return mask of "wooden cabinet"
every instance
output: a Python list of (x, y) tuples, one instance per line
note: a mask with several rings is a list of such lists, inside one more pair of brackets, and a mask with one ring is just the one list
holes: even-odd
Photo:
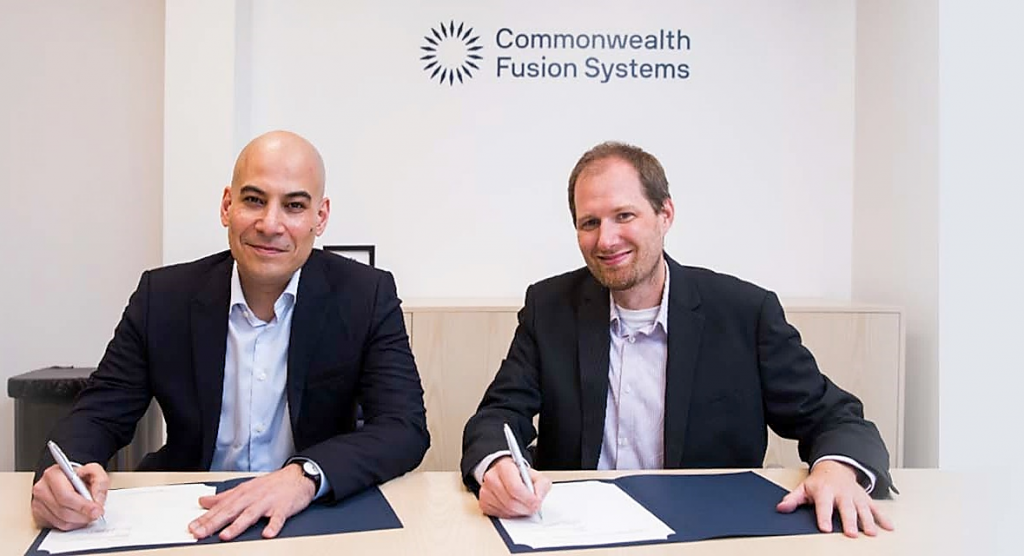
[[(904, 326), (902, 312), (891, 308), (855, 306), (847, 304), (832, 306), (794, 305), (786, 310), (788, 319), (801, 333), (804, 345), (813, 353), (822, 372), (840, 387), (858, 396), (864, 404), (865, 417), (875, 423), (890, 453), (890, 467), (903, 467), (903, 450)], [(797, 467), (802, 464), (797, 454), (795, 441), (783, 439), (769, 431), (769, 447), (765, 460), (765, 466)]]
[[(406, 323), (424, 388), (431, 447), (418, 471), (458, 471), (461, 453), (462, 431), (507, 352), (515, 329), (520, 300), (451, 300), (413, 301), (404, 304)], [(800, 331), (805, 344), (815, 356), (822, 371), (841, 387), (856, 394), (864, 403), (866, 417), (877, 425), (889, 450), (893, 467), (902, 467), (904, 326), (902, 313), (898, 309), (849, 303), (795, 302), (784, 303), (789, 321)], [(769, 446), (764, 466), (796, 467), (802, 465), (797, 455), (795, 443), (778, 437), (769, 431)]]

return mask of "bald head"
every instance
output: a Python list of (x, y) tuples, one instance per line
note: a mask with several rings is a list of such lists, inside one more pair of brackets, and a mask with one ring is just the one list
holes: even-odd
[(220, 207), (221, 222), (227, 229), (230, 248), (236, 263), (243, 290), (249, 298), (256, 291), (269, 292), (271, 303), (279, 296), (295, 272), (305, 263), (313, 249), (315, 238), (323, 233), (329, 219), (330, 201), (324, 194), (325, 174), (322, 158), (313, 145), (299, 135), (284, 131), (273, 131), (257, 137), (242, 150), (235, 165), (231, 185), (225, 188)]
[(263, 173), (269, 170), (286, 173), (295, 176), (303, 176), (311, 182), (307, 184), (316, 201), (323, 197), (325, 185), (325, 169), (321, 155), (311, 143), (299, 135), (288, 131), (276, 130), (261, 135), (252, 140), (243, 148), (236, 161), (233, 172), (231, 187), (236, 192), (242, 187), (247, 176)]

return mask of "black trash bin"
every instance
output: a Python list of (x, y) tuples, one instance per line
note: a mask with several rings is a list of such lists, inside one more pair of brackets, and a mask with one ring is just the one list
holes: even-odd
[[(15, 411), (15, 471), (33, 471), (45, 447), (49, 434), (58, 421), (68, 414), (81, 390), (85, 387), (88, 377), (96, 368), (84, 367), (47, 367), (8, 378), (8, 396), (14, 399)], [(107, 465), (108, 471), (126, 471), (134, 469), (146, 454), (159, 448), (163, 442), (163, 424), (159, 408), (154, 401), (138, 425), (132, 443), (118, 452)]]

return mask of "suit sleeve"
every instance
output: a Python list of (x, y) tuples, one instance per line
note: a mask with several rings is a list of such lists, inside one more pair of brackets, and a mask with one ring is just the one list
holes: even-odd
[(363, 363), (358, 383), (358, 395), (363, 412), (364, 426), (352, 432), (335, 436), (301, 451), (297, 456), (311, 459), (321, 466), (331, 486), (330, 498), (336, 501), (376, 484), (382, 483), (411, 470), (420, 463), (429, 445), (429, 440), (421, 382), (411, 350), (394, 281), (390, 273), (384, 273), (377, 285), (372, 321), (364, 348)]
[[(152, 396), (148, 375), (148, 361), (146, 343), (146, 327), (149, 292), (149, 272), (142, 274), (137, 290), (132, 295), (103, 357), (76, 401), (70, 414), (57, 424), (50, 436), (63, 450), (71, 460), (82, 464), (96, 462), (104, 466), (117, 451), (131, 442), (137, 424), (149, 406)], [(35, 481), (53, 462), (48, 451), (44, 449), (37, 467)]]
[[(524, 307), (518, 314), (518, 324), (507, 356), (503, 361), (494, 379), (487, 389), (477, 411), (466, 424), (463, 436), (463, 454), (460, 466), (464, 483), (475, 492), (480, 488), (473, 476), (473, 469), (487, 456), (495, 452), (508, 449), (502, 428), (504, 423), (508, 423), (523, 447), (530, 445), (537, 436), (533, 423), (534, 416), (540, 411), (541, 401), (538, 348), (534, 323), (534, 301), (528, 288)], [(529, 460), (531, 456), (528, 450), (523, 450), (524, 456)]]
[(774, 293), (768, 292), (762, 302), (758, 324), (758, 354), (766, 415), (769, 426), (781, 436), (798, 440), (799, 456), (806, 462), (812, 462), (825, 455), (840, 455), (854, 459), (875, 473), (877, 482), (872, 496), (887, 497), (890, 488), (889, 454), (875, 425), (864, 418), (862, 402), (853, 395), (839, 388), (820, 372), (811, 352), (802, 345), (799, 333), (786, 320), (782, 307)]

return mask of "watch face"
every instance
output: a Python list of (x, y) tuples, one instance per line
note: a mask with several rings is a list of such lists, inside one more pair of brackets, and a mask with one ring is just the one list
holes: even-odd
[(303, 471), (308, 475), (315, 477), (319, 477), (319, 472), (314, 464), (310, 461), (304, 461), (302, 464)]

